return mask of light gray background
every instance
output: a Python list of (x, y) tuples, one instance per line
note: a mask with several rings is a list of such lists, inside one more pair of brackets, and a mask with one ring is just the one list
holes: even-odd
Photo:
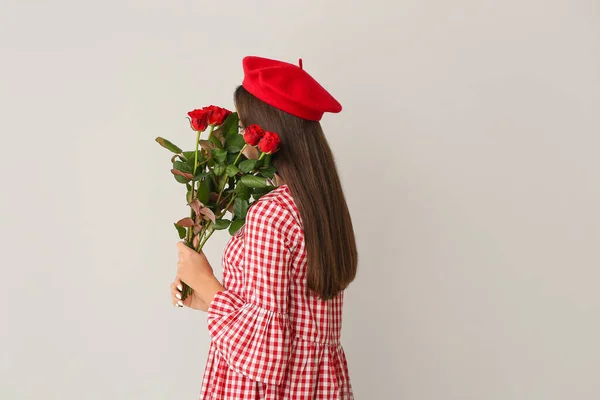
[[(184, 147), (194, 139), (185, 119), (186, 111), (211, 103), (232, 107), (232, 92), (242, 79), (241, 58), (253, 54), (296, 62), (302, 56), (305, 67), (344, 104), (343, 114), (326, 117), (322, 123), (335, 153), (354, 220), (360, 254), (360, 274), (347, 293), (343, 338), (357, 399), (460, 400), (600, 399), (600, 290), (600, 160), (600, 4), (597, 0), (561, 1), (256, 1), (2, 1), (0, 11), (1, 256), (0, 297), (0, 399), (196, 399), (209, 343), (204, 313), (171, 308), (168, 289), (176, 267), (176, 235), (171, 224), (186, 212), (182, 191), (169, 174), (169, 156), (153, 140), (161, 134)], [(226, 235), (215, 235), (205, 250), (218, 271)]]

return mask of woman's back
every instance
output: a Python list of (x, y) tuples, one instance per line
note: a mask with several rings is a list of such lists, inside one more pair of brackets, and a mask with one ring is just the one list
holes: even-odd
[(309, 293), (307, 286), (306, 248), (300, 215), (287, 185), (282, 185), (260, 199), (249, 209), (245, 225), (227, 244), (223, 258), (223, 286), (227, 289), (216, 295), (209, 310), (209, 329), (213, 338), (206, 368), (201, 399), (353, 399), (344, 352), (340, 343), (343, 297), (343, 292), (330, 300), (324, 301)]

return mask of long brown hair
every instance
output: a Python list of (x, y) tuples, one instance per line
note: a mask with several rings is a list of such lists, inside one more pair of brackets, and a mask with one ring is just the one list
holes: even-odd
[(272, 164), (278, 170), (278, 174), (290, 190), (301, 216), (307, 253), (307, 287), (325, 301), (334, 298), (352, 282), (356, 275), (358, 258), (353, 226), (332, 152), (319, 122), (302, 119), (271, 106), (252, 95), (242, 85), (235, 90), (234, 100), (241, 120), (244, 125), (259, 124), (264, 130), (276, 132), (281, 140), (280, 150), (273, 155)]

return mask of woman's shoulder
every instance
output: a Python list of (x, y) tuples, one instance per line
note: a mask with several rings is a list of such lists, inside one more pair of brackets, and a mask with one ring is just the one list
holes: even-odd
[(275, 187), (267, 193), (263, 195), (258, 199), (256, 203), (264, 202), (265, 201), (274, 200), (282, 196), (283, 195), (285, 191), (289, 190), (287, 186), (288, 185), (281, 185), (276, 187)]
[(248, 212), (248, 217), (255, 219), (256, 218), (264, 220), (267, 219), (273, 221), (277, 220), (285, 225), (296, 225), (301, 228), (301, 223), (296, 205), (289, 189), (288, 185), (282, 185), (275, 188), (268, 193), (260, 197), (250, 208)]
[(296, 206), (292, 197), (288, 186), (284, 184), (274, 188), (274, 189), (260, 197), (251, 207), (258, 208), (263, 208), (271, 206), (278, 208), (283, 207), (287, 211), (292, 212), (297, 211)]

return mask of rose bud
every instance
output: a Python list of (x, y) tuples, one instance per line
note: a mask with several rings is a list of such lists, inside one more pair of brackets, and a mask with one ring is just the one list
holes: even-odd
[(209, 106), (208, 109), (208, 124), (213, 125), (219, 125), (223, 124), (224, 120), (231, 114), (231, 111), (217, 106)]
[(207, 128), (208, 124), (207, 116), (208, 118), (207, 112), (205, 108), (201, 109), (196, 109), (187, 113), (190, 119), (190, 124), (193, 130), (198, 131), (203, 131)]
[(265, 134), (264, 130), (259, 126), (254, 124), (245, 128), (244, 133), (244, 139), (248, 144), (252, 146), (256, 146)]
[(273, 132), (266, 132), (258, 144), (258, 147), (263, 153), (270, 154), (274, 153), (278, 149), (280, 142), (279, 136)]

